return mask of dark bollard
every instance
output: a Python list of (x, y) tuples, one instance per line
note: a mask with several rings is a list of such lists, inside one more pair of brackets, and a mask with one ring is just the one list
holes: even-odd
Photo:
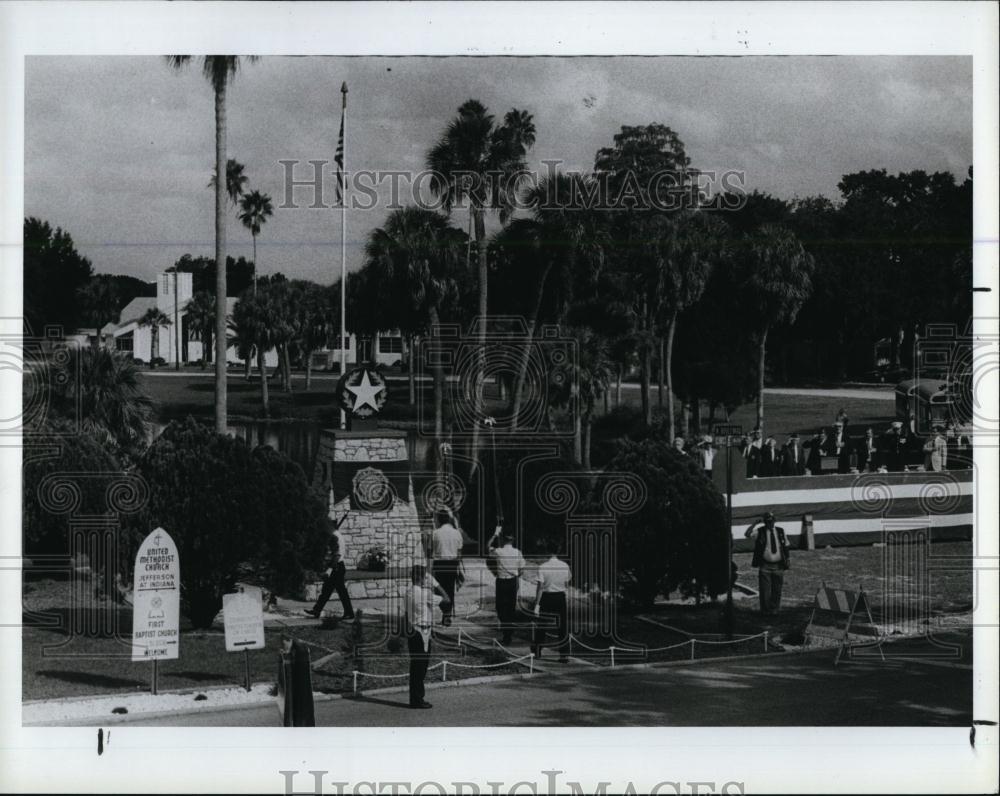
[(278, 689), (277, 700), (283, 726), (315, 727), (315, 719), (311, 675), (310, 657), (308, 646), (299, 640), (285, 639), (283, 643), (283, 648), (279, 655)]

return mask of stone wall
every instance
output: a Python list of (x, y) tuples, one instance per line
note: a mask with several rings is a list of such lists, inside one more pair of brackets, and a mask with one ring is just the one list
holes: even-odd
[[(329, 485), (332, 469), (339, 462), (373, 462), (408, 461), (406, 437), (404, 432), (375, 429), (369, 432), (324, 432), (321, 438), (314, 475), (314, 486), (325, 488), (330, 496), (330, 518), (337, 519), (346, 516), (340, 528), (345, 564), (349, 570), (355, 570), (364, 553), (376, 546), (387, 551), (389, 568), (408, 568), (415, 563), (426, 563), (421, 544), (421, 529), (411, 478), (408, 487), (408, 494), (395, 497), (390, 508), (384, 512), (351, 510), (349, 496), (334, 496)], [(384, 596), (384, 586), (374, 589), (383, 593), (350, 596)]]

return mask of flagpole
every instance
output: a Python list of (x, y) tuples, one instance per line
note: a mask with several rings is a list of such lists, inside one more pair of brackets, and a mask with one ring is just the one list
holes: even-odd
[[(346, 372), (346, 245), (346, 214), (347, 198), (345, 161), (346, 163), (346, 106), (348, 89), (345, 80), (341, 86), (342, 100), (342, 161), (340, 166), (342, 177), (341, 202), (341, 303), (340, 346), (341, 355), (340, 362), (340, 372), (342, 377)], [(340, 412), (340, 429), (346, 429), (346, 412), (342, 406)]]

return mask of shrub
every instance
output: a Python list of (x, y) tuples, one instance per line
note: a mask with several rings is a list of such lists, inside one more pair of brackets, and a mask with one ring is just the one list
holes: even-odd
[(724, 501), (714, 484), (701, 473), (695, 460), (675, 452), (664, 436), (654, 436), (640, 442), (624, 441), (618, 453), (608, 466), (608, 470), (632, 473), (643, 480), (647, 500), (637, 512), (620, 518), (618, 526), (617, 553), (619, 566), (623, 571), (621, 581), (624, 599), (644, 607), (651, 606), (658, 593), (679, 590), (686, 596), (717, 595), (725, 590), (729, 574), (728, 541), (729, 530)]
[(155, 368), (164, 366), (167, 364), (165, 358), (157, 356), (151, 359), (150, 363), (150, 367), (155, 369)]
[(69, 555), (69, 514), (61, 512), (60, 507), (67, 507), (79, 497), (72, 511), (79, 515), (101, 516), (109, 511), (106, 492), (110, 479), (122, 472), (121, 464), (110, 451), (89, 434), (77, 432), (68, 422), (56, 420), (32, 429), (31, 444), (23, 449), (23, 530), (25, 555)]
[(243, 563), (250, 562), (270, 589), (287, 593), (301, 593), (304, 564), (314, 565), (325, 544), (325, 513), (322, 501), (309, 490), (301, 467), (269, 448), (250, 449), (244, 441), (219, 434), (189, 418), (183, 422), (172, 421), (139, 462), (137, 469), (150, 486), (148, 507), (130, 524), (132, 541), (136, 546), (151, 529), (161, 525), (177, 542), (180, 559), (182, 606), (195, 627), (208, 627), (221, 607), (223, 594), (233, 589)]

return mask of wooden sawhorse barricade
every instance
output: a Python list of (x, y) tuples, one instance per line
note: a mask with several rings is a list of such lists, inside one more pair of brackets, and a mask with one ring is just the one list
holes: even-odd
[[(805, 632), (806, 645), (812, 635), (839, 641), (839, 647), (833, 664), (837, 666), (844, 650), (850, 645), (850, 630), (856, 616), (863, 610), (868, 620), (869, 635), (875, 635), (880, 656), (885, 661), (884, 653), (881, 648), (882, 635), (874, 621), (866, 593), (861, 586), (856, 590), (827, 587), (824, 582), (815, 595), (813, 610)], [(821, 618), (833, 617), (834, 625), (817, 622), (817, 611), (822, 611)], [(839, 627), (840, 621), (844, 621), (844, 628)]]

